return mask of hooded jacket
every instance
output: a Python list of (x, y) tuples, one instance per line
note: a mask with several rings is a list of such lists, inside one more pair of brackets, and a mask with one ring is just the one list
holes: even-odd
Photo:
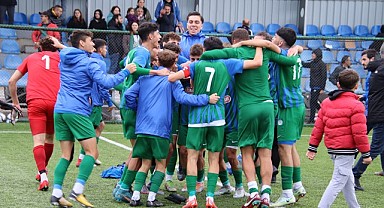
[[(100, 13), (100, 18), (98, 19), (94, 16), (89, 25), (89, 29), (107, 30), (107, 23), (105, 19), (103, 18), (103, 14), (101, 10), (97, 10), (96, 9), (94, 13), (97, 11)], [(100, 38), (106, 40), (107, 40), (106, 35), (105, 33), (94, 32), (94, 38)]]
[[(103, 105), (103, 101), (106, 101), (107, 102), (109, 107), (111, 107), (113, 105), (110, 94), (109, 95), (109, 90), (110, 89), (101, 87), (100, 85), (95, 82), (93, 82), (93, 85), (91, 93), (92, 106), (101, 106)], [(106, 63), (105, 63), (104, 59), (100, 54), (96, 53), (92, 53), (91, 56), (91, 58), (93, 58), (97, 59), (100, 67), (103, 71), (105, 73), (107, 73)]]
[(92, 88), (94, 82), (105, 88), (111, 88), (120, 83), (130, 74), (128, 70), (123, 70), (112, 76), (105, 73), (100, 66), (99, 60), (89, 57), (89, 55), (86, 51), (76, 48), (68, 47), (60, 51), (60, 61), (59, 67), (61, 72), (60, 77), (61, 84), (54, 110), (55, 113), (73, 113), (85, 116), (89, 116), (92, 109), (89, 100)]
[(367, 69), (371, 74), (369, 79), (369, 83), (368, 102), (369, 100), (368, 109), (368, 123), (374, 124), (377, 123), (383, 123), (384, 121), (384, 59), (380, 59), (378, 60), (369, 62)]
[(50, 8), (52, 9), (47, 10), (48, 14), (49, 14), (49, 18), (51, 22), (52, 23), (56, 24), (58, 27), (62, 27), (65, 26), (66, 22), (66, 21), (63, 16), (62, 14), (60, 17), (57, 17), (55, 13), (54, 12), (54, 7)]
[(195, 35), (190, 35), (188, 31), (184, 33), (183, 32), (181, 39), (180, 46), (182, 50), (180, 55), (183, 56), (189, 60), (190, 58), (190, 48), (195, 44), (203, 44), (204, 40), (206, 39), (205, 35), (201, 32), (200, 32)]
[(366, 118), (364, 114), (364, 106), (358, 99), (357, 95), (350, 91), (341, 90), (337, 90), (329, 93), (329, 97), (322, 102), (314, 128), (311, 135), (309, 143), (310, 147), (308, 149), (309, 151), (316, 152), (324, 133), (324, 142), (329, 154), (350, 155), (355, 155), (358, 151), (361, 152), (363, 157), (370, 157), (370, 147), (367, 135)]
[(321, 49), (316, 49), (311, 53), (315, 53), (316, 57), (312, 62), (308, 63), (303, 63), (303, 67), (310, 68), (310, 88), (313, 89), (320, 90), (324, 90), (325, 88), (327, 77), (327, 70), (326, 65), (322, 60), (322, 53)]

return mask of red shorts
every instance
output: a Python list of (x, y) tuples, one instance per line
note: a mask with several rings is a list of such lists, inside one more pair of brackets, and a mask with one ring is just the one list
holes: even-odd
[(34, 135), (43, 133), (50, 134), (54, 134), (54, 122), (53, 115), (54, 111), (55, 101), (44, 100), (40, 99), (33, 99), (35, 100), (31, 100), (27, 103), (28, 105), (28, 115), (30, 123), (30, 128), (33, 136)]

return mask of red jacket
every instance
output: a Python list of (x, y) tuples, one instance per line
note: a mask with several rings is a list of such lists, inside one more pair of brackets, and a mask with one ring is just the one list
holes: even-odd
[[(40, 30), (34, 30), (32, 34), (32, 38), (33, 42), (38, 42), (40, 39), (41, 34), (42, 34)], [(61, 38), (60, 37), (60, 33), (57, 31), (44, 31), (48, 36), (52, 36), (59, 40), (59, 42)], [(47, 26), (47, 28), (58, 28), (56, 24), (50, 23)], [(42, 23), (40, 23), (36, 26), (42, 26)]]
[(364, 114), (365, 109), (363, 104), (358, 100), (358, 96), (352, 92), (340, 90), (329, 93), (330, 97), (326, 99), (322, 102), (320, 111), (310, 138), (308, 151), (317, 152), (317, 148), (322, 139), (324, 133), (325, 134), (324, 141), (325, 145), (328, 149), (328, 154), (355, 155), (358, 151), (361, 152), (363, 157), (370, 157), (370, 147), (367, 135), (366, 118)]

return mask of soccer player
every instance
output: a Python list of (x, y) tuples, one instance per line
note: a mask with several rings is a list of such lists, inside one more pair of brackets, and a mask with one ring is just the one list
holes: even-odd
[(79, 202), (82, 206), (89, 207), (94, 207), (83, 195), (85, 184), (93, 169), (95, 160), (98, 156), (98, 152), (96, 143), (95, 132), (93, 125), (89, 118), (92, 109), (89, 100), (92, 89), (92, 83), (95, 82), (105, 88), (110, 88), (121, 82), (128, 76), (136, 71), (136, 65), (127, 65), (125, 69), (113, 76), (107, 75), (104, 71), (105, 63), (98, 59), (90, 58), (88, 54), (94, 52), (94, 44), (92, 40), (93, 33), (85, 30), (77, 30), (72, 33), (71, 43), (73, 47), (66, 47), (62, 45), (56, 40), (55, 44), (59, 44), (64, 48), (60, 52), (60, 88), (54, 110), (54, 125), (56, 134), (56, 138), (60, 143), (62, 153), (54, 173), (54, 186), (51, 198), (51, 204), (55, 206), (73, 206), (63, 197), (62, 185), (69, 165), (75, 140), (76, 138), (84, 149), (86, 154), (79, 168), (79, 172), (75, 183), (69, 196), (70, 199)]
[[(194, 83), (194, 95), (217, 92), (221, 99), (215, 106), (197, 107), (190, 107), (187, 141), (188, 158), (187, 167), (187, 187), (189, 195), (188, 203), (183, 208), (197, 207), (196, 192), (196, 188), (197, 169), (196, 165), (199, 152), (203, 147), (204, 142), (208, 151), (208, 159), (209, 163), (206, 207), (216, 207), (213, 198), (219, 171), (218, 162), (219, 164), (219, 155), (223, 145), (225, 118), (225, 111), (223, 99), (226, 87), (232, 76), (237, 73), (242, 73), (243, 69), (256, 68), (262, 65), (262, 53), (261, 48), (257, 48), (253, 61), (246, 60), (246, 61), (232, 59), (217, 61), (200, 61), (192, 63), (189, 67), (189, 69), (170, 75), (168, 80), (172, 81), (190, 76)], [(204, 47), (205, 51), (216, 49), (223, 49), (222, 41), (215, 37), (209, 37), (204, 42)]]
[[(124, 94), (127, 106), (131, 109), (137, 111), (136, 133), (138, 135), (136, 143), (133, 149), (132, 158), (142, 158), (142, 164), (135, 178), (134, 191), (130, 202), (130, 206), (141, 206), (140, 195), (140, 191), (146, 179), (148, 170), (151, 166), (153, 157), (156, 162), (156, 169), (151, 180), (151, 186), (146, 205), (148, 207), (158, 207), (164, 205), (154, 198), (165, 176), (166, 159), (168, 154), (170, 138), (171, 138), (172, 118), (172, 100), (174, 99), (178, 102), (190, 105), (203, 106), (209, 103), (214, 104), (220, 99), (215, 93), (210, 96), (205, 94), (199, 95), (189, 95), (184, 92), (180, 82), (169, 83), (167, 77), (153, 76), (143, 76), (130, 88)], [(174, 67), (177, 58), (176, 54), (169, 50), (164, 50), (158, 54), (160, 67), (170, 69)]]
[(39, 41), (40, 52), (35, 53), (28, 56), (17, 69), (9, 80), (9, 87), (12, 100), (14, 106), (21, 110), (17, 93), (17, 89), (16, 82), (20, 79), (28, 72), (27, 95), (28, 115), (30, 122), (30, 128), (32, 133), (34, 146), (33, 153), (38, 171), (35, 179), (41, 182), (37, 190), (47, 191), (49, 186), (46, 168), (54, 148), (54, 143), (53, 139), (54, 135), (53, 116), (53, 111), (60, 85), (60, 75), (59, 64), (60, 60), (58, 50), (53, 46), (54, 42), (49, 38), (44, 38)]
[[(113, 105), (108, 89), (103, 88), (94, 82), (93, 85), (91, 94), (92, 112), (90, 116), (90, 120), (91, 120), (95, 130), (97, 142), (98, 143), (101, 134), (105, 126), (105, 124), (102, 119), (102, 112), (103, 100), (108, 103), (108, 111), (112, 111)], [(105, 40), (101, 39), (94, 39), (93, 41), (95, 45), (96, 52), (92, 53), (90, 57), (104, 61), (104, 57), (106, 57), (107, 51), (107, 44)], [(79, 156), (75, 167), (79, 167), (85, 155), (85, 152), (83, 148), (81, 148)], [(96, 157), (95, 165), (101, 165), (101, 163)], [(102, 69), (106, 69), (106, 67), (102, 67)]]

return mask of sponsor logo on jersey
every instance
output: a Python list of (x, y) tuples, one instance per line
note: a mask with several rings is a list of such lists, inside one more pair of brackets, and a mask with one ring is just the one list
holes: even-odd
[(227, 95), (225, 95), (224, 100), (224, 104), (230, 103), (231, 101), (231, 96)]

